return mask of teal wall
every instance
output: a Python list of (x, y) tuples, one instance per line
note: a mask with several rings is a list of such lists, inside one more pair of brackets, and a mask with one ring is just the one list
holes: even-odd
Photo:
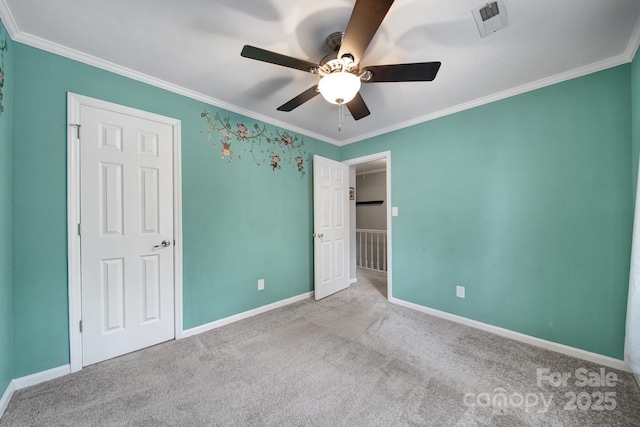
[(12, 257), (11, 230), (12, 224), (11, 212), (12, 185), (12, 141), (13, 135), (12, 124), (13, 107), (12, 109), (14, 75), (13, 70), (13, 55), (14, 45), (10, 39), (1, 21), (0, 23), (0, 49), (7, 43), (7, 49), (0, 51), (0, 67), (4, 77), (4, 82), (0, 90), (2, 94), (2, 103), (4, 111), (0, 113), (0, 236), (4, 236), (0, 240), (0, 397), (13, 378), (13, 300)]
[[(400, 207), (400, 216), (393, 219), (393, 277), (395, 297), (531, 335), (621, 359), (622, 355), (632, 216), (632, 151), (638, 152), (638, 119), (631, 119), (631, 104), (638, 105), (638, 63), (622, 66), (340, 148), (305, 137), (305, 158), (313, 154), (345, 159), (386, 150), (392, 150), (393, 205)], [(274, 172), (266, 165), (257, 166), (238, 140), (233, 143), (234, 162), (221, 159), (219, 133), (209, 142), (201, 112), (207, 110), (252, 128), (255, 121), (188, 98), (14, 42), (9, 48), (14, 80), (7, 86), (16, 93), (10, 111), (0, 116), (0, 174), (7, 175), (0, 190), (0, 232), (12, 230), (13, 244), (0, 253), (0, 302), (8, 307), (0, 316), (0, 391), (7, 380), (68, 364), (66, 205), (66, 97), (68, 91), (180, 119), (182, 123), (184, 266), (184, 327), (189, 328), (312, 290), (312, 197), (309, 163), (304, 163), (308, 173), (301, 177), (293, 164)], [(467, 299), (454, 298), (457, 284), (467, 286)], [(257, 279), (266, 278), (266, 290), (257, 292)], [(279, 130), (267, 125), (268, 134)]]
[[(233, 143), (234, 159), (232, 164), (221, 158), (220, 143), (213, 148), (206, 135), (207, 125), (200, 112), (207, 110), (230, 118), (233, 128), (238, 122), (252, 128), (254, 121), (178, 95), (36, 49), (15, 43), (15, 91), (21, 95), (15, 98), (14, 133), (14, 284), (15, 358), (14, 378), (69, 364), (67, 284), (66, 183), (66, 98), (68, 91), (176, 118), (182, 121), (183, 221), (184, 245), (184, 327), (189, 328), (310, 291), (312, 287), (312, 207), (309, 172), (301, 177), (295, 164), (285, 164), (275, 172), (267, 165), (257, 166), (237, 141)], [(310, 138), (305, 138), (306, 157), (316, 154), (339, 159), (339, 148)], [(265, 291), (257, 292), (257, 280), (265, 278)], [(269, 133), (277, 130), (268, 126)]]
[(634, 196), (637, 189), (637, 182), (638, 166), (640, 154), (640, 53), (636, 52), (635, 57), (631, 65), (631, 74), (632, 120), (632, 170), (633, 174), (632, 183)]
[[(632, 224), (631, 149), (631, 66), (625, 65), (424, 123), (342, 148), (343, 160), (391, 149), (392, 205), (399, 207), (400, 216), (393, 218), (393, 297), (559, 343), (621, 359), (623, 352)], [(466, 299), (455, 298), (455, 285), (466, 286)]]

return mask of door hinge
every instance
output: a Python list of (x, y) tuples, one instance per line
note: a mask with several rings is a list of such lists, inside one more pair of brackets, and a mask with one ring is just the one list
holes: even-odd
[(80, 128), (81, 130), (81, 125), (79, 124), (70, 124), (70, 126), (76, 127), (77, 131), (77, 139), (79, 140), (81, 139)]
[(79, 322), (79, 332), (82, 333), (83, 331), (83, 324), (81, 319)]
[(81, 236), (82, 229), (81, 228), (81, 223), (78, 223), (78, 236)]

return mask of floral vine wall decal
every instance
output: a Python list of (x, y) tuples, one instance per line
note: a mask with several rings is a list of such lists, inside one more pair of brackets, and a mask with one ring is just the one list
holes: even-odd
[[(6, 50), (7, 52), (8, 46), (6, 36), (0, 43), (0, 114), (4, 112), (3, 101), (3, 90), (5, 78), (4, 53)], [(2, 32), (2, 27), (0, 27), (0, 35)]]
[[(303, 137), (278, 129), (270, 132), (265, 125), (260, 126), (257, 122), (250, 128), (243, 123), (232, 125), (229, 117), (222, 117), (217, 113), (212, 117), (211, 112), (205, 111), (201, 113), (201, 117), (205, 119), (208, 126), (206, 133), (208, 141), (214, 140), (216, 134), (221, 134), (218, 138), (221, 145), (221, 158), (232, 164), (235, 149), (235, 156), (239, 161), (242, 157), (239, 151), (249, 154), (257, 166), (268, 165), (273, 172), (281, 170), (284, 163), (295, 166), (302, 177), (305, 173), (304, 164), (306, 153), (302, 148), (304, 144)], [(216, 141), (211, 143), (212, 147), (217, 147)], [(232, 150), (232, 145), (235, 141), (241, 144), (235, 144)]]

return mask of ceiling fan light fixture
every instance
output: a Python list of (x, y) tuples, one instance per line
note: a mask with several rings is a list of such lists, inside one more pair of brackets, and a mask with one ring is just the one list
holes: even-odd
[(333, 104), (346, 104), (354, 98), (360, 90), (361, 84), (359, 77), (354, 74), (347, 72), (342, 71), (329, 74), (322, 77), (318, 84), (318, 89), (322, 96), (329, 102)]

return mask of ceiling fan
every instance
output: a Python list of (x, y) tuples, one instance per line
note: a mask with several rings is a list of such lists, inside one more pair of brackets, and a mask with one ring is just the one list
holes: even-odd
[(395, 0), (356, 0), (346, 31), (331, 34), (324, 42), (333, 53), (329, 54), (317, 64), (248, 45), (242, 49), (241, 56), (303, 71), (322, 76), (317, 84), (280, 106), (276, 110), (289, 112), (320, 94), (330, 103), (339, 105), (340, 121), (342, 117), (342, 106), (346, 105), (354, 119), (359, 120), (371, 114), (359, 91), (362, 83), (433, 81), (441, 65), (441, 62), (428, 62), (371, 66), (360, 68), (359, 64), (362, 57), (394, 1)]

